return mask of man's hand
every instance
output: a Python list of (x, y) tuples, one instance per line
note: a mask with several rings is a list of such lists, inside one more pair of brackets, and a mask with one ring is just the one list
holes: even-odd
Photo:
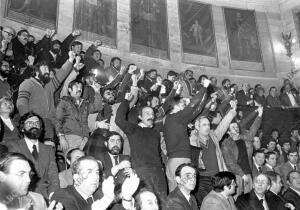
[(122, 160), (124, 161), (121, 161), (118, 165), (119, 170), (121, 170), (125, 168), (131, 168), (131, 164), (130, 161), (126, 160)]
[(82, 33), (78, 30), (74, 30), (72, 33), (72, 36), (77, 37), (75, 36), (80, 36), (81, 34)]
[(137, 87), (138, 81), (138, 76), (136, 74), (132, 74), (131, 76), (132, 84), (133, 87)]
[(110, 125), (111, 124), (107, 123), (107, 119), (106, 119), (102, 121), (97, 121), (96, 124), (96, 128), (107, 129), (109, 129)]
[(35, 59), (35, 57), (30, 55), (29, 54), (27, 61), (28, 61), (27, 64), (29, 66), (33, 66)]
[(65, 151), (67, 151), (69, 147), (69, 145), (64, 135), (60, 135), (59, 138), (60, 145), (62, 150)]
[(103, 197), (109, 198), (109, 199), (113, 200), (115, 195), (114, 194), (114, 186), (115, 188), (114, 180), (112, 176), (109, 176), (108, 178), (103, 181), (102, 186)]
[(74, 65), (74, 68), (78, 71), (82, 69), (85, 65), (82, 63), (80, 63), (81, 59), (81, 57), (80, 56), (76, 56), (76, 61)]
[(206, 88), (210, 85), (211, 81), (207, 79), (206, 78), (203, 82), (203, 86)]
[(237, 106), (237, 100), (231, 100), (230, 103), (231, 108), (235, 110), (236, 110)]
[(76, 56), (75, 52), (71, 51), (70, 50), (68, 54), (69, 56), (69, 60), (72, 64)]
[(47, 38), (52, 38), (55, 33), (55, 31), (53, 28), (52, 30), (48, 28), (47, 30), (46, 28), (46, 34), (45, 34)]
[(131, 101), (133, 97), (134, 96), (130, 93), (126, 93), (125, 95), (125, 99), (128, 101)]
[(127, 201), (132, 199), (132, 196), (136, 191), (138, 187), (140, 182), (140, 178), (135, 174), (132, 174), (130, 177), (126, 178), (122, 185), (121, 191), (122, 197), (123, 199), (127, 200)]
[(3, 39), (1, 43), (2, 48), (1, 49), (2, 53), (3, 52), (5, 51), (7, 47), (9, 42), (8, 41)]
[(98, 47), (102, 45), (102, 41), (100, 40), (96, 40), (94, 43), (95, 47)]

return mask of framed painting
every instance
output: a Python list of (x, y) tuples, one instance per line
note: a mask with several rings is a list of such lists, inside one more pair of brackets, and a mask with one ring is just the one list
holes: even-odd
[(166, 0), (131, 0), (131, 47), (131, 51), (143, 55), (164, 59), (168, 59), (169, 57), (168, 31)]
[(228, 41), (229, 51), (231, 62), (231, 66), (235, 69), (263, 71), (261, 47), (260, 46), (259, 37), (257, 28), (256, 23), (255, 11), (237, 9), (229, 8), (224, 8), (224, 14)]
[[(204, 64), (209, 65), (208, 60), (214, 60), (215, 65), (217, 56), (216, 43), (213, 24), (212, 11), (211, 5), (200, 3), (195, 1), (187, 0), (179, 0), (179, 12), (181, 35), (183, 56), (184, 60), (190, 63), (194, 63), (195, 62), (190, 61), (194, 56), (195, 61), (199, 61), (203, 60), (205, 63), (195, 63), (196, 64)], [(215, 59), (209, 58), (207, 57), (212, 57)], [(203, 59), (198, 59), (202, 57)]]
[(20, 22), (24, 24), (33, 25), (38, 27), (47, 28), (56, 28), (57, 15), (58, 11), (59, 0), (7, 0), (6, 9), (6, 17), (15, 21)]
[(100, 39), (104, 45), (116, 47), (117, 25), (117, 0), (75, 0), (74, 24), (74, 28), (81, 30), (82, 33), (81, 38), (85, 40), (95, 40)]
[[(293, 10), (293, 14), (295, 25), (297, 36), (298, 40), (299, 40), (300, 40), (300, 8)], [(299, 41), (298, 41), (299, 45), (300, 43)]]

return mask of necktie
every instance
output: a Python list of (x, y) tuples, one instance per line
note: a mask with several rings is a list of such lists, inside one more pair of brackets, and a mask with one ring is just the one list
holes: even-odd
[(293, 166), (295, 172), (297, 169), (296, 165)]
[(262, 167), (260, 165), (258, 168), (258, 172), (261, 173), (262, 173)]
[(33, 148), (32, 153), (32, 154), (35, 160), (39, 159), (38, 158), (38, 154), (36, 145), (33, 145), (32, 150)]
[(113, 156), (115, 163), (115, 165), (118, 165), (119, 164), (118, 157), (116, 154), (115, 156)]
[(92, 205), (93, 201), (93, 198), (91, 197), (90, 196), (87, 200), (88, 205)]
[(269, 210), (266, 200), (264, 198), (260, 200), (264, 208), (264, 210)]

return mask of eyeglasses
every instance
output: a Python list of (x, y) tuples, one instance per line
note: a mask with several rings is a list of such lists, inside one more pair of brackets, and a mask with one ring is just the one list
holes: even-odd
[(7, 31), (2, 31), (8, 34), (8, 36), (14, 37), (15, 35), (14, 34)]
[(24, 125), (31, 127), (40, 127), (40, 122), (38, 121), (28, 121), (24, 123), (26, 124)]

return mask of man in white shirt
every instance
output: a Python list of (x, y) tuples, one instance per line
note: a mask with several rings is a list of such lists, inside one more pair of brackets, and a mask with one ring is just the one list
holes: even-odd
[(277, 156), (275, 152), (267, 152), (265, 155), (265, 160), (266, 162), (264, 166), (263, 164), (262, 170), (263, 172), (270, 171), (274, 171), (275, 168), (277, 164)]

